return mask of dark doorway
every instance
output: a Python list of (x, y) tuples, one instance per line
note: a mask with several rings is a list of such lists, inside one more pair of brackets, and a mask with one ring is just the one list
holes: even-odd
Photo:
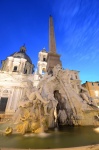
[(16, 72), (17, 70), (17, 66), (14, 66), (13, 72)]
[(1, 97), (0, 102), (0, 112), (5, 112), (5, 110), (8, 99), (7, 97)]

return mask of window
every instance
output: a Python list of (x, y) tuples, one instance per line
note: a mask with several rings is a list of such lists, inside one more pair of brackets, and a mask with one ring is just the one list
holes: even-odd
[(42, 70), (42, 74), (45, 74), (46, 70), (44, 67)]
[(95, 91), (95, 96), (98, 97), (98, 91)]
[(43, 61), (46, 61), (46, 58), (43, 58)]
[(75, 75), (76, 79), (78, 79), (78, 77), (79, 76)]
[(42, 70), (42, 75), (45, 74), (44, 70), (43, 72)]
[(92, 83), (92, 86), (94, 86), (94, 83)]
[(13, 72), (16, 72), (17, 70), (17, 66), (14, 66)]

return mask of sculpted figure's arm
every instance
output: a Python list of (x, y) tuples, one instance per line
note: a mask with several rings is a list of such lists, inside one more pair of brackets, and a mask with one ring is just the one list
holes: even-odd
[(30, 101), (35, 100), (36, 99), (36, 95), (35, 92), (33, 92), (28, 96), (30, 97), (28, 97)]
[(81, 86), (80, 85), (80, 89), (84, 91), (84, 92), (88, 92), (88, 90)]
[(30, 102), (31, 101), (37, 99), (41, 101), (42, 103), (47, 104), (50, 102), (48, 101), (47, 101), (44, 99), (42, 97), (39, 91), (34, 91), (36, 92), (32, 92), (29, 97)]
[(42, 103), (47, 104), (50, 102), (45, 100), (44, 100), (41, 95), (37, 90), (35, 93), (38, 100), (40, 100)]
[(80, 93), (84, 93), (89, 99), (90, 97), (89, 93), (87, 89), (81, 86), (80, 87), (80, 88), (82, 92)]

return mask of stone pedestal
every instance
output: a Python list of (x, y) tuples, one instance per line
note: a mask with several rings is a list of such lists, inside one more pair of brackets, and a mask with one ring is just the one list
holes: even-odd
[(61, 66), (60, 55), (53, 53), (48, 53), (47, 64), (47, 72), (50, 73), (51, 73), (52, 70), (54, 66), (57, 66), (55, 65), (60, 64)]

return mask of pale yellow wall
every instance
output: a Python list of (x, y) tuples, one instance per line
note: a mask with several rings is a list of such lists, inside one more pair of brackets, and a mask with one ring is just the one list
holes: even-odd
[(99, 97), (99, 82), (87, 82), (82, 85), (88, 90), (91, 97), (95, 98)]

